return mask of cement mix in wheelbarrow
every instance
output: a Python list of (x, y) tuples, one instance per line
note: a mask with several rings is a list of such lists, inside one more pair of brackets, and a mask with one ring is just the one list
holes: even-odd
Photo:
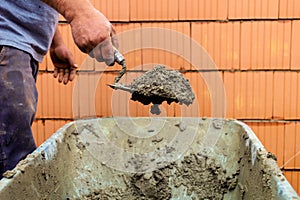
[(188, 199), (300, 199), (294, 191), (276, 164), (273, 154), (267, 152), (249, 127), (239, 121), (218, 119), (182, 118), (103, 118), (99, 119), (81, 120), (67, 124), (24, 160), (20, 162), (16, 168), (10, 172), (8, 176), (0, 181), (0, 199), (122, 199)]

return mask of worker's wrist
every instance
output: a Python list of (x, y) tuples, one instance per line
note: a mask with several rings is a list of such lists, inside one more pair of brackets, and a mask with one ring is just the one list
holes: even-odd
[(50, 49), (54, 49), (59, 46), (64, 45), (64, 43), (59, 31), (57, 29), (56, 31), (53, 38), (50, 48)]
[(80, 16), (86, 16), (95, 9), (88, 0), (41, 0), (56, 10), (65, 17), (65, 19), (69, 22)]
[(75, 19), (79, 17), (83, 18), (81, 17), (87, 16), (94, 11), (95, 8), (90, 4), (89, 0), (75, 0), (77, 1), (71, 0), (62, 0), (60, 1), (61, 5), (59, 6), (60, 8), (60, 10), (58, 10), (65, 18), (69, 23), (73, 21)]

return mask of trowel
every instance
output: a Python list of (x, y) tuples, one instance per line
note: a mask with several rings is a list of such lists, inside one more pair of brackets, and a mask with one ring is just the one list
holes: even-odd
[[(173, 102), (181, 104), (189, 105), (193, 103), (195, 96), (192, 90), (189, 80), (185, 78), (179, 71), (175, 70), (168, 70), (165, 66), (161, 65), (156, 65), (150, 70), (146, 72), (141, 76), (134, 79), (133, 82), (128, 85), (121, 84), (116, 82), (116, 80), (114, 84), (108, 84), (112, 89), (117, 90), (122, 90), (131, 93), (131, 100), (140, 102), (145, 105), (153, 104), (150, 110), (152, 114), (160, 114), (159, 105), (166, 101), (169, 105)], [(120, 72), (121, 75), (123, 72)]]
[(132, 93), (135, 91), (135, 90), (129, 87), (118, 83), (119, 81), (126, 72), (126, 68), (127, 68), (125, 59), (123, 55), (114, 47), (114, 61), (120, 65), (122, 66), (122, 68), (119, 73), (117, 77), (115, 79), (113, 84), (106, 84), (109, 86), (113, 89), (117, 90), (118, 89)]

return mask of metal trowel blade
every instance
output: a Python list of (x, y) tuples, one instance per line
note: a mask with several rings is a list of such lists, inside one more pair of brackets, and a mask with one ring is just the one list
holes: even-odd
[(113, 89), (116, 90), (118, 89), (132, 93), (135, 91), (135, 90), (127, 86), (125, 86), (121, 84), (106, 84), (109, 86)]

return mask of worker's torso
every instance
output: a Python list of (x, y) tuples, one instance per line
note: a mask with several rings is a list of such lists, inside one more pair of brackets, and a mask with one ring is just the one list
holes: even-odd
[(0, 0), (0, 45), (12, 46), (19, 49), (29, 53), (38, 61), (41, 62), (43, 57), (49, 49), (56, 27), (58, 20), (58, 14), (56, 11), (39, 0), (20, 0), (16, 1), (10, 0)]

